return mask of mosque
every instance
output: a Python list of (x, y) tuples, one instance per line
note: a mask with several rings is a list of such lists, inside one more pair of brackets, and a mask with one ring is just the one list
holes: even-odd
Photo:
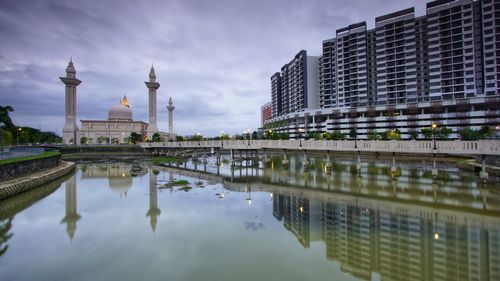
[(82, 82), (76, 78), (76, 71), (71, 59), (66, 69), (66, 77), (60, 77), (61, 81), (65, 84), (65, 124), (63, 128), (63, 144), (120, 144), (127, 143), (129, 135), (134, 132), (140, 135), (145, 140), (150, 140), (156, 132), (165, 140), (174, 139), (175, 135), (173, 131), (173, 114), (174, 106), (171, 98), (169, 98), (168, 113), (169, 129), (168, 133), (158, 132), (157, 121), (157, 89), (161, 86), (156, 80), (155, 68), (152, 65), (149, 75), (149, 81), (144, 82), (148, 88), (149, 106), (149, 123), (142, 121), (133, 120), (133, 112), (126, 96), (123, 97), (118, 104), (112, 106), (109, 110), (107, 120), (81, 120), (81, 127), (79, 128), (76, 121), (76, 87)]

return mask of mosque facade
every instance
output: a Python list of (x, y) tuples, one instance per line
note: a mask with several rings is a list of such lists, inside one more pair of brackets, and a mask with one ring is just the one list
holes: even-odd
[(133, 120), (133, 112), (126, 96), (123, 97), (118, 104), (112, 106), (109, 110), (107, 120), (80, 120), (81, 125), (80, 129), (77, 124), (76, 111), (77, 107), (76, 98), (76, 87), (82, 82), (76, 76), (76, 71), (71, 59), (66, 69), (66, 77), (60, 77), (61, 81), (65, 84), (65, 124), (63, 128), (63, 143), (67, 145), (82, 144), (120, 144), (127, 143), (131, 133), (136, 133), (141, 135), (142, 140), (150, 140), (156, 132), (165, 140), (172, 139), (176, 136), (173, 132), (173, 106), (171, 97), (167, 107), (169, 119), (169, 129), (168, 133), (159, 132), (157, 125), (157, 89), (161, 86), (156, 80), (155, 70), (152, 65), (149, 75), (149, 80), (145, 82), (148, 89), (149, 107), (149, 123), (142, 121)]

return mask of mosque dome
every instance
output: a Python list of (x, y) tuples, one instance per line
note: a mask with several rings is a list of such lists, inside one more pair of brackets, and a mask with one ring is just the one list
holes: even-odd
[(125, 96), (120, 100), (120, 104), (115, 105), (110, 108), (108, 114), (108, 120), (113, 121), (121, 121), (119, 120), (128, 121), (132, 121), (132, 110), (129, 105), (126, 96)]

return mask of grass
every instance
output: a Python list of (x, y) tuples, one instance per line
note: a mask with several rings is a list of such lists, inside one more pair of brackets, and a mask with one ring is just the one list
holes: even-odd
[(175, 185), (186, 185), (190, 183), (186, 180), (177, 180), (172, 183)]
[(153, 158), (149, 160), (150, 162), (156, 165), (159, 165), (165, 163), (176, 163), (180, 161), (181, 161), (181, 159), (176, 157), (170, 156), (166, 157), (161, 157)]
[(13, 163), (26, 161), (46, 158), (59, 155), (61, 154), (59, 152), (51, 151), (47, 151), (49, 152), (45, 152), (39, 155), (29, 156), (25, 157), (21, 157), (6, 159), (0, 160), (0, 165), (4, 165)]

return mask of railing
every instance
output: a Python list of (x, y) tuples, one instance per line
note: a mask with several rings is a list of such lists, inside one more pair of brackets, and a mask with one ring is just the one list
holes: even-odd
[(14, 147), (4, 151), (0, 150), (0, 159), (6, 159), (24, 157), (33, 156), (41, 154), (46, 150), (44, 148), (40, 148), (22, 147)]
[(500, 140), (462, 141), (435, 141), (436, 149), (432, 140), (424, 141), (357, 141), (350, 140), (342, 141), (311, 140), (219, 140), (217, 141), (196, 141), (172, 142), (140, 143), (141, 148), (210, 148), (233, 149), (271, 149), (294, 150), (307, 150), (359, 152), (412, 153), (432, 153), (461, 155), (465, 154), (470, 155), (500, 155)]

